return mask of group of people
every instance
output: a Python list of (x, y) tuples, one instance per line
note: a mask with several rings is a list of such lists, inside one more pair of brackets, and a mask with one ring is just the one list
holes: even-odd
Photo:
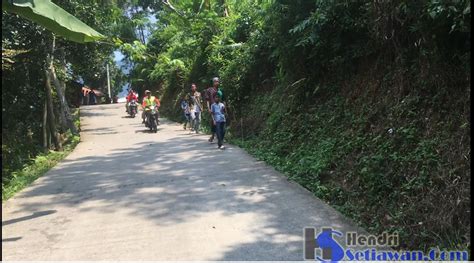
[[(183, 96), (181, 102), (181, 108), (183, 112), (184, 120), (183, 130), (189, 128), (191, 132), (199, 133), (203, 112), (207, 111), (211, 118), (210, 124), (211, 136), (208, 141), (211, 143), (217, 138), (218, 149), (222, 150), (225, 148), (223, 144), (226, 126), (226, 110), (224, 96), (223, 92), (219, 86), (220, 82), (219, 78), (215, 77), (212, 80), (213, 85), (204, 91), (204, 96), (197, 90), (197, 86), (193, 83), (191, 86), (191, 92)], [(146, 123), (146, 113), (149, 108), (153, 106), (160, 107), (160, 102), (158, 98), (151, 95), (151, 91), (147, 90), (146, 89), (142, 104), (143, 111), (142, 116), (143, 123)], [(133, 100), (138, 101), (138, 94), (131, 88), (126, 98), (126, 111), (128, 112), (129, 103)]]
[[(226, 116), (226, 108), (225, 108), (223, 92), (219, 86), (220, 82), (218, 77), (212, 79), (213, 85), (204, 91), (204, 99), (207, 112), (210, 114), (211, 120), (210, 124), (211, 136), (208, 141), (212, 143), (217, 136), (218, 149), (224, 149), (223, 142), (225, 134)], [(202, 113), (205, 110), (203, 106), (203, 99), (200, 92), (198, 92), (195, 84), (191, 84), (191, 93), (183, 96), (181, 103), (181, 109), (183, 110), (184, 118), (184, 123), (183, 128), (186, 130), (188, 124), (191, 132), (199, 133)]]
[(83, 86), (81, 89), (82, 105), (95, 105), (97, 102), (97, 96), (94, 90), (91, 88), (87, 86)]
[[(146, 122), (146, 114), (149, 109), (153, 106), (156, 106), (158, 109), (160, 106), (160, 102), (158, 98), (154, 96), (151, 95), (151, 91), (149, 90), (145, 90), (145, 96), (142, 101), (142, 106), (143, 110), (142, 115), (142, 123), (145, 124)], [(130, 89), (128, 94), (126, 97), (126, 103), (125, 108), (126, 106), (126, 111), (128, 114), (129, 110), (130, 102), (134, 101), (138, 101), (139, 96), (137, 92), (136, 92), (132, 89)]]

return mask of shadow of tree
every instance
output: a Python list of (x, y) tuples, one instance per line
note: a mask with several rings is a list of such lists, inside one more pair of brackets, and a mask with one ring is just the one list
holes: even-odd
[[(216, 240), (226, 240), (225, 244), (214, 243), (208, 246), (223, 246), (222, 250), (211, 257), (199, 258), (203, 260), (303, 260), (303, 227), (331, 227), (342, 232), (351, 231), (363, 231), (301, 187), (288, 181), (284, 177), (262, 162), (257, 161), (236, 146), (230, 146), (224, 151), (217, 150), (215, 144), (209, 144), (206, 136), (194, 136), (175, 132), (174, 137), (132, 144), (128, 147), (114, 149), (111, 153), (64, 160), (61, 165), (28, 190), (16, 195), (15, 200), (28, 199), (28, 202), (19, 202), (17, 210), (35, 212), (46, 204), (37, 197), (47, 196), (47, 207), (65, 207), (77, 209), (78, 213), (92, 211), (113, 216), (120, 210), (126, 210), (129, 216), (146, 220), (158, 227), (176, 227), (177, 232), (182, 225), (204, 218), (205, 232), (216, 236)], [(172, 130), (177, 127), (164, 119), (160, 128)], [(89, 133), (97, 131), (114, 132), (111, 128), (88, 129)], [(204, 246), (215, 241), (196, 238)], [(209, 215), (218, 215), (221, 221), (211, 221)], [(142, 124), (133, 124), (132, 127), (142, 127)], [(99, 115), (89, 114), (93, 118)]]
[(46, 211), (34, 212), (34, 213), (28, 216), (21, 217), (13, 219), (8, 220), (6, 221), (2, 221), (2, 226), (4, 226), (27, 220), (32, 219), (43, 216), (49, 215), (58, 212), (55, 210), (48, 210)]
[(10, 238), (2, 239), (2, 242), (12, 242), (22, 239), (22, 237), (12, 237), (14, 238)]

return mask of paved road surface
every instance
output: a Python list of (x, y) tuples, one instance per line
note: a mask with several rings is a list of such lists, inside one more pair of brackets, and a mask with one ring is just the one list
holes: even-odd
[(208, 144), (206, 135), (194, 135), (184, 131), (181, 125), (164, 121), (157, 134), (149, 133), (143, 127), (139, 118), (125, 118), (124, 104), (88, 106), (82, 108), (82, 141), (66, 159), (26, 189), (2, 205), (2, 248), (3, 260), (303, 260), (303, 228), (308, 226), (317, 227), (328, 226), (344, 231), (358, 229), (333, 209), (296, 184), (288, 182), (285, 177), (263, 163), (256, 160), (237, 147), (229, 145), (225, 151), (218, 151), (215, 144)]

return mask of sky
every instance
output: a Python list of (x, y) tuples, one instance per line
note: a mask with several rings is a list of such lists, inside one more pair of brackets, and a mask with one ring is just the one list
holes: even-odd
[[(123, 60), (124, 56), (119, 50), (115, 50), (117, 51), (114, 51), (114, 60), (117, 66), (125, 73), (127, 72), (122, 68), (123, 63), (122, 62), (122, 58)], [(118, 95), (119, 98), (125, 97), (127, 93), (127, 90), (129, 83), (126, 83), (126, 84), (122, 86), (122, 90)]]
[[(122, 58), (123, 60), (124, 56), (120, 50), (115, 50), (113, 54), (114, 54), (114, 60), (116, 64), (122, 71), (122, 72), (126, 73), (126, 72), (122, 67), (123, 63), (122, 62)], [(122, 85), (122, 90), (118, 95), (119, 98), (124, 97), (125, 97), (127, 93), (128, 83), (126, 83), (123, 87)]]
[[(128, 73), (128, 70), (123, 68), (124, 62), (123, 64), (122, 60), (124, 57), (124, 56), (120, 50), (115, 50), (114, 53), (114, 60), (116, 64), (119, 68), (121, 68), (124, 73)], [(124, 97), (127, 95), (127, 89), (129, 85), (129, 83), (126, 83), (122, 88), (122, 93), (121, 91), (118, 95), (119, 98)], [(148, 18), (152, 24), (154, 24), (158, 21), (157, 20), (154, 15), (149, 15)], [(149, 35), (150, 31), (149, 33), (146, 29), (145, 32), (145, 36)]]

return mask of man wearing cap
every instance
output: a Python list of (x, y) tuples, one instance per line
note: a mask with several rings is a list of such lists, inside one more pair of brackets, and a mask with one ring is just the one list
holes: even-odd
[(142, 118), (142, 123), (145, 123), (146, 111), (145, 109), (151, 106), (155, 105), (159, 108), (160, 107), (160, 103), (159, 99), (154, 96), (151, 96), (151, 91), (147, 90), (145, 92), (145, 96), (143, 99), (142, 106), (144, 110), (143, 109)]
[(212, 119), (212, 114), (211, 105), (214, 104), (218, 95), (219, 79), (218, 77), (214, 77), (212, 80), (213, 84), (213, 86), (205, 90), (205, 98), (208, 111), (211, 116), (211, 122), (210, 120), (211, 130), (211, 134), (212, 134), (209, 140), (209, 142), (213, 142), (216, 132), (216, 127), (213, 120)]
[(201, 113), (203, 110), (201, 95), (201, 93), (197, 91), (197, 85), (193, 83), (191, 86), (191, 98), (193, 102), (194, 107), (193, 108), (194, 113), (194, 117), (192, 120), (192, 128), (193, 126), (195, 133), (199, 133), (201, 118)]

